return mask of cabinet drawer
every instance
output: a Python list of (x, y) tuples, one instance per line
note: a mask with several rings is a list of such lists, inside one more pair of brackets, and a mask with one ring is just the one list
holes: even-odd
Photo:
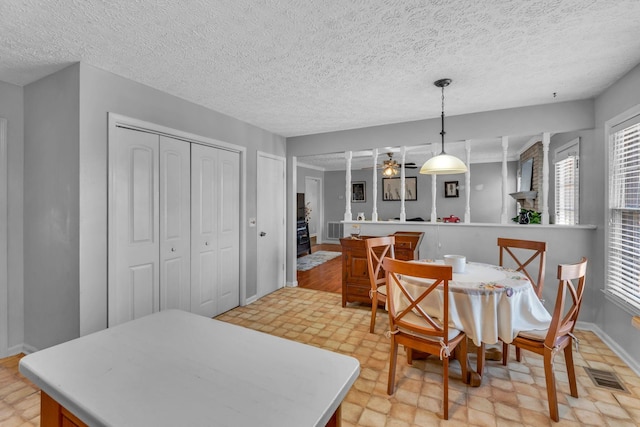
[(407, 249), (413, 249), (414, 245), (413, 246), (413, 242), (409, 241), (397, 241), (394, 246), (396, 247), (394, 248)]

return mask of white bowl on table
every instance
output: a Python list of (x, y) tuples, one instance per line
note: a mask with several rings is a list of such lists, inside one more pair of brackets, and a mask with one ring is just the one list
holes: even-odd
[(466, 265), (466, 257), (462, 255), (456, 255), (450, 254), (452, 255), (444, 255), (444, 264), (453, 266), (453, 273), (464, 273)]

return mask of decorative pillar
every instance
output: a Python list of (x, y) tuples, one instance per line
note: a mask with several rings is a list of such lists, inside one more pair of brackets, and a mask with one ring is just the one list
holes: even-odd
[(401, 202), (400, 221), (406, 221), (405, 198), (405, 191), (406, 187), (405, 178), (405, 170), (406, 150), (406, 146), (401, 146), (401, 164), (402, 162), (401, 171)]
[(508, 170), (507, 166), (508, 150), (508, 137), (503, 135), (502, 140), (502, 147), (503, 151), (502, 162), (502, 205), (501, 220), (501, 224), (507, 224), (509, 220), (509, 217), (507, 209), (509, 193), (508, 195)]
[(549, 132), (544, 132), (542, 140), (543, 153), (542, 182), (542, 210), (541, 214), (542, 218), (542, 225), (549, 225), (548, 195), (549, 189), (549, 162), (548, 155), (549, 157), (550, 134)]
[(471, 190), (470, 183), (470, 163), (471, 143), (470, 139), (465, 141), (466, 160), (467, 170), (465, 173), (465, 190), (466, 201), (464, 221), (466, 223), (471, 223), (470, 214), (470, 194)]
[[(432, 223), (436, 223), (437, 221), (436, 201), (437, 193), (436, 179), (437, 175), (432, 173), (431, 177), (432, 181), (432, 202), (431, 215), (430, 219)], [(432, 143), (432, 157), (437, 155), (437, 143)]]
[(372, 191), (372, 200), (373, 204), (372, 215), (372, 221), (378, 221), (377, 204), (377, 170), (378, 152), (377, 148), (373, 150), (372, 156), (373, 158), (373, 168)]
[(345, 154), (346, 165), (346, 169), (345, 198), (345, 206), (344, 221), (352, 221), (351, 202), (351, 169), (352, 155), (352, 151), (346, 151)]

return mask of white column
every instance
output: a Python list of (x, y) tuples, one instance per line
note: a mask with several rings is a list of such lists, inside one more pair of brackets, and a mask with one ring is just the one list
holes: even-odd
[(401, 204), (400, 221), (406, 221), (405, 198), (405, 166), (404, 168), (406, 157), (406, 146), (401, 146), (401, 161), (402, 165), (401, 170)]
[(352, 151), (346, 151), (345, 154), (346, 165), (345, 200), (345, 208), (344, 221), (352, 221), (351, 202), (351, 171)]
[[(431, 177), (432, 181), (432, 202), (431, 215), (430, 219), (432, 223), (436, 223), (437, 221), (436, 201), (437, 195), (436, 179), (437, 175), (432, 173)], [(437, 147), (437, 143), (432, 143), (432, 157), (438, 154)]]
[(549, 224), (548, 196), (549, 188), (549, 157), (550, 132), (544, 132), (542, 140), (543, 152), (543, 158), (542, 177), (543, 181), (542, 186), (542, 224), (545, 225)]
[(465, 141), (466, 160), (467, 170), (465, 173), (465, 191), (466, 201), (464, 221), (466, 223), (471, 223), (470, 214), (470, 194), (471, 190), (470, 183), (470, 163), (471, 143), (470, 139)]
[(374, 149), (372, 154), (373, 160), (373, 168), (372, 191), (372, 200), (373, 204), (372, 217), (372, 221), (378, 221), (377, 204), (377, 170), (378, 152), (378, 148)]
[(507, 164), (508, 146), (508, 137), (503, 135), (502, 140), (502, 147), (503, 151), (502, 162), (502, 201), (501, 224), (507, 224), (509, 220), (509, 217), (507, 209), (509, 193), (508, 195), (508, 180), (507, 182), (508, 174)]

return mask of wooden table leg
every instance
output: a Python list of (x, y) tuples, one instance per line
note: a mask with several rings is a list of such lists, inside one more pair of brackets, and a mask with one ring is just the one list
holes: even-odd
[(342, 426), (341, 419), (342, 421), (341, 408), (341, 404), (340, 404), (329, 421), (326, 425), (326, 427), (340, 427)]
[(73, 426), (80, 427), (87, 427), (87, 425), (83, 422), (43, 391), (41, 391), (41, 410), (40, 419), (41, 427), (69, 427)]

